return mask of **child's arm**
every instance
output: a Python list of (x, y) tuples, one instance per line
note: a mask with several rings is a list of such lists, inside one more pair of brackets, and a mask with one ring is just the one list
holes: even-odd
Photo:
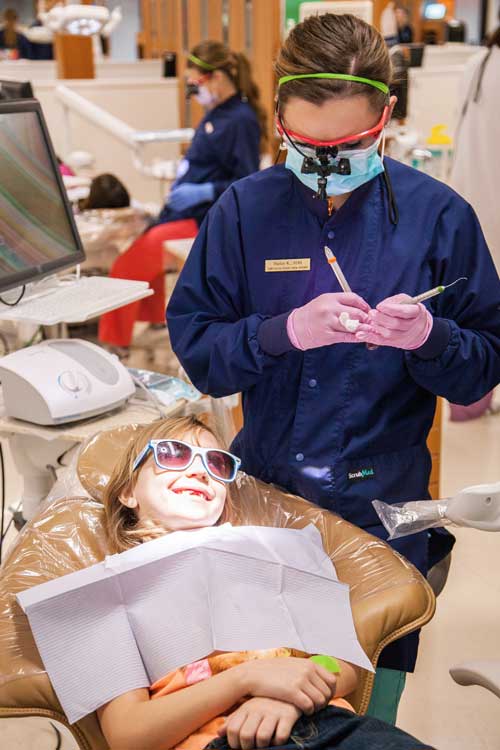
[(113, 700), (97, 711), (102, 730), (111, 750), (166, 750), (174, 746), (209, 720), (225, 712), (243, 697), (233, 670), (228, 670), (204, 681), (171, 694), (151, 701), (148, 689), (133, 690)]
[(333, 697), (343, 697), (353, 693), (357, 686), (360, 672), (360, 668), (350, 663), (338, 660), (341, 667), (341, 674), (338, 676), (336, 690)]
[(98, 715), (104, 735), (112, 750), (165, 750), (174, 746), (209, 720), (224, 713), (245, 696), (262, 696), (291, 703), (301, 711), (310, 714), (326, 705), (336, 686), (336, 677), (321, 666), (306, 659), (285, 657), (246, 662), (189, 687), (154, 700), (150, 700), (148, 690), (142, 689), (131, 691), (115, 699), (99, 710)]
[[(290, 703), (267, 698), (257, 697), (248, 700), (233, 711), (219, 730), (219, 736), (226, 736), (230, 748), (248, 748), (269, 747), (273, 745), (283, 745), (287, 743), (295, 723), (300, 716), (302, 712)], [(358, 668), (347, 662), (336, 659), (341, 672), (336, 675), (336, 685), (332, 696), (340, 698), (354, 691), (357, 685), (358, 673)]]
[(356, 688), (359, 676), (359, 668), (351, 663), (344, 661), (340, 659), (336, 659), (340, 668), (340, 673), (335, 674), (336, 678), (336, 684), (333, 697), (343, 697), (348, 695), (353, 692)]

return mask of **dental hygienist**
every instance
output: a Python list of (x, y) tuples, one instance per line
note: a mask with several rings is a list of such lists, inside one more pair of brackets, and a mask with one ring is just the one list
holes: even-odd
[(259, 99), (259, 91), (252, 78), (249, 62), (243, 53), (233, 52), (218, 41), (204, 41), (195, 47), (188, 56), (187, 79), (187, 95), (192, 96), (205, 108), (206, 113), (196, 130), (193, 140), (179, 167), (177, 176), (167, 201), (158, 219), (159, 224), (193, 217), (199, 225), (209, 209), (226, 188), (236, 180), (251, 174), (259, 169), (260, 151), (266, 140), (266, 115)]
[[(440, 181), (383, 156), (384, 130), (395, 102), (388, 94), (392, 68), (384, 40), (374, 28), (351, 15), (323, 15), (310, 17), (290, 32), (275, 63), (278, 80), (276, 121), (287, 149), (286, 162), (237, 182), (222, 196), (205, 219), (166, 312), (173, 348), (196, 387), (214, 396), (243, 392), (244, 426), (230, 449), (242, 458), (244, 471), (279, 485), (337, 513), (379, 537), (387, 538), (370, 501), (377, 498), (392, 502), (427, 498), (431, 461), (426, 444), (438, 396), (463, 404), (475, 401), (500, 381), (500, 283), (474, 212), (467, 203)], [(413, 634), (384, 649), (377, 674), (373, 713), (393, 720), (406, 672), (414, 669), (418, 638)], [(398, 539), (392, 544), (425, 574), (429, 566), (449, 551), (453, 537), (432, 531)], [(461, 277), (468, 278), (422, 304), (411, 304), (410, 297)], [(335, 257), (353, 293), (343, 292), (325, 256), (325, 245)], [(391, 704), (388, 711), (376, 704), (380, 694)]]

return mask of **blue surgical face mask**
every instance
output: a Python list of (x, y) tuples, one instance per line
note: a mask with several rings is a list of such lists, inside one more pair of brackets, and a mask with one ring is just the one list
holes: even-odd
[[(377, 151), (382, 138), (382, 134), (373, 145), (365, 149), (339, 151), (334, 161), (338, 162), (342, 158), (349, 160), (351, 175), (332, 174), (328, 176), (326, 189), (327, 195), (340, 195), (352, 192), (384, 171), (383, 159)], [(301, 172), (304, 157), (289, 143), (285, 164), (286, 168), (291, 170), (300, 181), (312, 190), (316, 192), (318, 188), (318, 174), (305, 174)]]
[(194, 96), (197, 102), (206, 109), (214, 107), (217, 102), (215, 95), (209, 90), (207, 86), (203, 85), (198, 85), (198, 92)]

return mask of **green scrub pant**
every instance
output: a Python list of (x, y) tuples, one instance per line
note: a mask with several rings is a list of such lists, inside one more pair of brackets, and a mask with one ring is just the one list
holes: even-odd
[(406, 673), (401, 671), (383, 668), (377, 668), (375, 676), (374, 685), (368, 709), (366, 715), (382, 720), (392, 725), (396, 725), (397, 712), (401, 696), (405, 687)]

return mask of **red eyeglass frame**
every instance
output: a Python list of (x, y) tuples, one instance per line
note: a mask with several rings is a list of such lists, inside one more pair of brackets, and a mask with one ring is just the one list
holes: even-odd
[(313, 139), (303, 135), (298, 134), (290, 130), (285, 130), (278, 112), (276, 114), (275, 119), (276, 127), (281, 137), (286, 136), (300, 143), (311, 145), (317, 147), (331, 147), (346, 143), (354, 142), (362, 139), (368, 136), (377, 135), (382, 131), (385, 126), (390, 107), (386, 105), (382, 113), (381, 119), (373, 128), (354, 135), (330, 141), (322, 141)]
[(189, 82), (195, 79), (188, 71), (194, 71), (199, 75), (195, 82), (198, 86), (205, 80), (211, 77), (211, 76), (214, 71), (201, 71), (193, 62), (191, 65), (187, 65), (184, 74), (185, 78), (185, 82)]

